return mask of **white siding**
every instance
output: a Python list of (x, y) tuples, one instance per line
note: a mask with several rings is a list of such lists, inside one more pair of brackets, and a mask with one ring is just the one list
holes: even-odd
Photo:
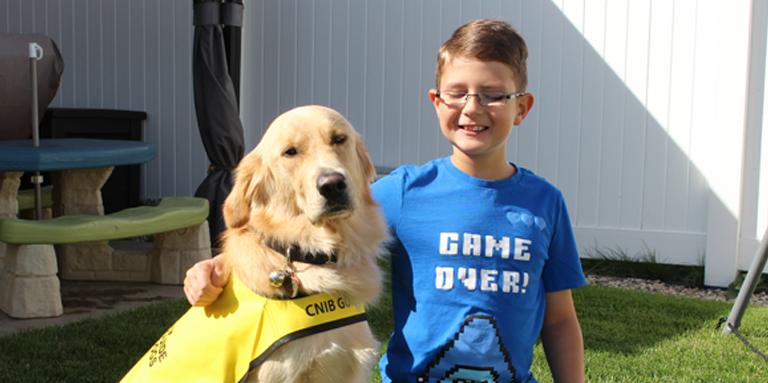
[[(660, 262), (702, 264), (704, 257), (730, 259), (716, 267), (744, 269), (764, 227), (754, 210), (768, 211), (764, 178), (762, 140), (766, 10), (752, 14), (752, 1), (584, 0), (531, 1), (483, 0), (280, 0), (247, 0), (243, 38), (242, 111), (247, 150), (255, 146), (267, 124), (282, 111), (301, 104), (316, 103), (332, 106), (345, 114), (365, 138), (372, 156), (378, 166), (420, 163), (451, 152), (441, 135), (425, 92), (433, 85), (436, 50), (457, 26), (475, 17), (505, 18), (518, 28), (529, 44), (529, 89), (536, 97), (535, 107), (523, 125), (513, 132), (508, 148), (510, 160), (536, 171), (560, 187), (566, 197), (579, 242), (585, 256), (596, 248), (622, 250), (630, 256), (653, 250)], [(47, 33), (59, 42), (66, 61), (64, 83), (54, 106), (144, 110), (149, 113), (145, 140), (158, 144), (160, 156), (146, 166), (145, 193), (148, 197), (192, 193), (204, 175), (207, 162), (198, 136), (191, 91), (192, 1), (132, 0), (62, 0), (58, 1), (0, 0), (0, 31)], [(747, 89), (747, 68), (759, 87)]]

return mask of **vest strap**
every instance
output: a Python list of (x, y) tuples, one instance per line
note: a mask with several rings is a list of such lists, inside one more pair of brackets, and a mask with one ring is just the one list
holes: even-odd
[(257, 368), (279, 347), (291, 341), (311, 335), (350, 325), (355, 323), (367, 321), (367, 313), (362, 313), (349, 317), (300, 330), (286, 335), (276, 341), (260, 355), (257, 358), (250, 362), (248, 371), (237, 383), (244, 383), (248, 376), (248, 374)]

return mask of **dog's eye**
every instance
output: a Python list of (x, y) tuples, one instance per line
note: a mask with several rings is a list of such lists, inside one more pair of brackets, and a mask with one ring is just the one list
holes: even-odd
[(331, 139), (331, 144), (336, 145), (340, 145), (344, 143), (347, 139), (347, 136), (345, 135), (333, 135)]
[(298, 154), (298, 152), (296, 148), (294, 147), (290, 147), (283, 152), (283, 155), (287, 157), (292, 157)]

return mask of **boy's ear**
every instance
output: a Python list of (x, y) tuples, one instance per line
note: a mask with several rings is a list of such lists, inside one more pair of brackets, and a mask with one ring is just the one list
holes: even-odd
[(514, 120), (514, 125), (520, 125), (526, 117), (532, 108), (534, 104), (534, 97), (531, 93), (527, 93), (524, 95), (520, 96), (515, 100), (517, 109), (517, 114)]
[(428, 92), (428, 96), (430, 101), (433, 105), (434, 107), (438, 107), (439, 99), (437, 94), (438, 90), (436, 89), (430, 89)]

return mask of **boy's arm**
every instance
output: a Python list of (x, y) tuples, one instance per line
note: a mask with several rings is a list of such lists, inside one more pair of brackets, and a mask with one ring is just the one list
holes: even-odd
[(189, 303), (194, 306), (205, 306), (216, 300), (221, 293), (223, 288), (228, 281), (229, 276), (222, 264), (220, 257), (215, 257), (198, 262), (186, 272), (184, 283), (184, 292)]
[(558, 383), (565, 382), (576, 382), (581, 383), (585, 382), (584, 367), (584, 353), (583, 340), (570, 289), (548, 293), (546, 297), (547, 301), (544, 322), (541, 335), (542, 342), (547, 359), (554, 381)]

